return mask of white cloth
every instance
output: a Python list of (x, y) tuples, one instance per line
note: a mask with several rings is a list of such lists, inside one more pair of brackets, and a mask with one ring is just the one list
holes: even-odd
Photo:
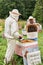
[(18, 24), (14, 19), (14, 17), (13, 19), (10, 15), (5, 21), (5, 29), (4, 33), (6, 38), (11, 38), (12, 39), (16, 37), (14, 36), (19, 37), (20, 34), (18, 32)]
[[(7, 40), (8, 45), (7, 50), (5, 56), (5, 57), (7, 60), (8, 63), (11, 59), (14, 53), (15, 46), (16, 42), (16, 37), (17, 39), (20, 35), (18, 32), (18, 24), (15, 20), (15, 19), (10, 16), (5, 20), (5, 29), (4, 33)], [(5, 60), (4, 62), (6, 62)]]
[(29, 39), (33, 39), (38, 38), (38, 32), (29, 32), (31, 33), (27, 33), (27, 38)]

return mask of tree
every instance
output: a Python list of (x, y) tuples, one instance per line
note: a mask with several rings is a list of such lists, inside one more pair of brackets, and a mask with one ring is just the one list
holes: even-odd
[(32, 13), (34, 9), (36, 1), (37, 0), (0, 0), (0, 18), (5, 18), (9, 15), (9, 11), (10, 11), (15, 8), (17, 8), (20, 12), (22, 14), (21, 18), (23, 19), (27, 19), (31, 14), (32, 16)]
[(1, 0), (0, 3), (0, 18), (6, 18), (8, 16), (9, 12), (10, 11), (14, 8), (15, 4), (15, 2), (13, 2), (10, 0)]
[(39, 21), (37, 22), (42, 22), (43, 24), (43, 0), (37, 0), (35, 7), (33, 14), (33, 16)]

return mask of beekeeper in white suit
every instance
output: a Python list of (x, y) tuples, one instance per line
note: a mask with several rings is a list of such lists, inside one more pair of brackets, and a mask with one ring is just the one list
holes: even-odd
[[(36, 21), (34, 17), (33, 16), (29, 16), (29, 18), (27, 20), (27, 24), (25, 25), (34, 24), (38, 25), (37, 26), (38, 32), (42, 31), (42, 25), (38, 23), (36, 23)], [(26, 25), (25, 27), (26, 30)]]
[[(7, 44), (8, 42), (7, 47), (8, 45), (7, 50), (5, 56), (4, 63), (7, 64), (12, 60), (13, 60), (13, 54), (15, 53), (14, 50), (15, 52), (14, 48), (15, 50), (16, 38), (20, 38), (18, 39), (22, 38), (22, 35), (18, 33), (18, 22), (17, 22), (19, 18), (19, 15), (21, 15), (17, 9), (13, 9), (13, 10), (8, 13), (10, 13), (9, 17), (5, 20), (5, 30), (4, 34), (7, 40)], [(12, 61), (12, 65), (15, 65), (14, 61), (13, 63)]]

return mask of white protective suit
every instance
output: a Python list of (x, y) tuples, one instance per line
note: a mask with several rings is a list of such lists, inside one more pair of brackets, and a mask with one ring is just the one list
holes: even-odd
[(5, 56), (4, 62), (6, 63), (6, 58), (7, 60), (7, 64), (10, 60), (11, 62), (11, 60), (13, 57), (15, 46), (16, 42), (16, 38), (19, 38), (20, 34), (18, 32), (18, 24), (15, 19), (17, 18), (14, 19), (11, 15), (5, 20), (5, 33), (4, 33), (7, 40), (7, 44), (8, 42), (7, 47), (8, 45), (7, 50)]

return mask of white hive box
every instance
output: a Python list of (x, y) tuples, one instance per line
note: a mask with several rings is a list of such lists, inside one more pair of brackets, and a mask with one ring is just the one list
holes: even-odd
[(17, 41), (15, 49), (15, 53), (20, 56), (22, 56), (22, 50), (27, 49), (28, 49), (29, 52), (37, 51), (38, 49), (38, 42), (37, 41), (24, 43), (21, 43)]
[(27, 61), (28, 65), (34, 65), (41, 64), (41, 60), (40, 51), (34, 51), (36, 52), (27, 53)]

